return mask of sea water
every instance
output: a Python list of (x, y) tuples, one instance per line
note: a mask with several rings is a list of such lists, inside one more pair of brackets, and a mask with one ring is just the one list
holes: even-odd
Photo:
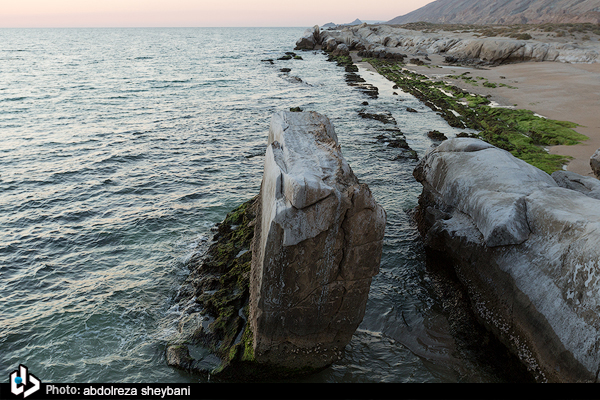
[[(22, 362), (44, 382), (204, 382), (207, 377), (192, 375), (167, 366), (164, 352), (181, 312), (173, 299), (189, 271), (185, 262), (211, 238), (211, 229), (228, 211), (258, 193), (271, 114), (294, 107), (325, 113), (333, 122), (345, 157), (361, 182), (367, 183), (388, 215), (380, 273), (374, 278), (364, 319), (340, 361), (323, 372), (301, 380), (309, 382), (423, 382), (492, 381), (496, 379), (457, 355), (446, 317), (437, 311), (435, 298), (428, 290), (424, 251), (410, 214), (422, 189), (411, 174), (417, 162), (397, 156), (400, 152), (374, 139), (384, 127), (379, 121), (359, 118), (358, 111), (391, 111), (411, 147), (422, 157), (432, 143), (425, 134), (434, 128), (452, 137), (458, 132), (415, 98), (392, 88), (393, 83), (361, 68), (360, 76), (381, 88), (376, 100), (345, 83), (344, 71), (319, 51), (299, 52), (301, 59), (277, 60), (293, 47), (305, 28), (235, 28), (141, 29), (2, 29), (0, 37), (0, 376), (6, 376)], [(419, 112), (407, 113), (407, 106)]]

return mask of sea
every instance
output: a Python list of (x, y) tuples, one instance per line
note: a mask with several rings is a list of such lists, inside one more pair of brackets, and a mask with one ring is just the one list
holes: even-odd
[(373, 279), (365, 317), (339, 361), (320, 373), (297, 380), (301, 382), (496, 382), (502, 379), (457, 350), (457, 340), (435, 294), (431, 290), (425, 252), (411, 214), (422, 188), (412, 175), (417, 161), (399, 155), (400, 150), (375, 139), (384, 127), (380, 121), (361, 118), (357, 112), (390, 112), (419, 158), (435, 143), (427, 137), (427, 131), (438, 130), (451, 137), (459, 132), (413, 96), (393, 88), (393, 83), (361, 67), (359, 75), (380, 89), (376, 100), (346, 82), (344, 70), (320, 51), (296, 52), (302, 59), (278, 60), (292, 50), (305, 28), (208, 28), (0, 29), (0, 376), (7, 376), (22, 363), (43, 382), (101, 383), (112, 382), (184, 383), (209, 382), (210, 378), (168, 367), (164, 353), (182, 315), (175, 298), (189, 271), (188, 262), (193, 255), (206, 249), (212, 237), (211, 229), (233, 208), (259, 193), (270, 118), (274, 113), (296, 107), (325, 114), (333, 122), (344, 156), (360, 181), (368, 185), (388, 215), (380, 273)]

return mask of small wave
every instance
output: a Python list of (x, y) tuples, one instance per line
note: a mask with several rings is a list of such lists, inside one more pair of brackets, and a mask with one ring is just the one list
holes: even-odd
[(13, 97), (15, 98), (10, 98), (0, 99), (0, 102), (6, 102), (21, 101), (27, 99), (27, 97)]
[(183, 202), (187, 202), (187, 201), (199, 199), (204, 197), (208, 194), (203, 192), (204, 193), (194, 193), (183, 196), (179, 198), (179, 201)]

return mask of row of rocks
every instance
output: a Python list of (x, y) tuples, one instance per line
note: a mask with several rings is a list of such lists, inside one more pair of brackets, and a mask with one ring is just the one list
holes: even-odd
[(449, 62), (461, 62), (494, 64), (527, 61), (553, 61), (577, 63), (587, 63), (598, 62), (600, 56), (599, 49), (591, 44), (586, 47), (573, 43), (552, 43), (533, 40), (520, 40), (508, 38), (479, 38), (467, 37), (449, 32), (437, 33), (420, 32), (387, 25), (368, 26), (367, 23), (352, 27), (346, 26), (338, 30), (320, 31), (318, 25), (308, 30), (296, 44), (296, 49), (314, 49), (320, 46), (328, 51), (335, 51), (340, 45), (343, 52), (357, 50), (362, 56), (395, 59), (404, 59), (405, 53), (422, 54), (440, 54), (448, 56)]

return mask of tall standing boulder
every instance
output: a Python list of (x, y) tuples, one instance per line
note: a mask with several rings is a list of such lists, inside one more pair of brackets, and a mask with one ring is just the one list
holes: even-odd
[(284, 369), (320, 369), (336, 361), (363, 318), (372, 277), (378, 273), (386, 220), (385, 210), (376, 203), (367, 185), (360, 183), (343, 157), (334, 128), (327, 117), (314, 112), (279, 112), (272, 117), (252, 249), (253, 253), (250, 288), (250, 323), (253, 334), (253, 349), (255, 362)]

